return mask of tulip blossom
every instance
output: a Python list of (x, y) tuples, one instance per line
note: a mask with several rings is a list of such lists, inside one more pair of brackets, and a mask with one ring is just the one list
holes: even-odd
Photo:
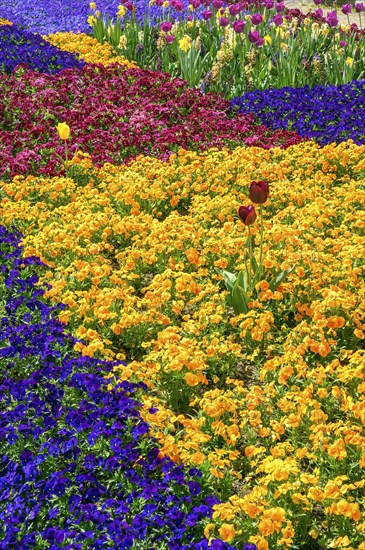
[(221, 17), (219, 20), (219, 25), (222, 27), (227, 27), (229, 24), (229, 19), (225, 17)]
[(341, 9), (342, 13), (345, 13), (343, 14), (348, 15), (350, 12), (351, 14), (352, 6), (349, 4), (344, 4)]
[(364, 11), (365, 7), (363, 3), (356, 3), (355, 5), (355, 9), (357, 13), (365, 12)]
[(174, 8), (175, 10), (179, 12), (183, 11), (184, 7), (184, 3), (179, 1), (175, 3)]
[(220, 0), (213, 0), (212, 4), (215, 9), (217, 10), (221, 8), (223, 4), (224, 3)]
[(230, 15), (234, 16), (239, 15), (237, 14), (241, 11), (240, 9), (240, 5), (238, 4), (233, 4), (229, 6), (229, 11)]
[(237, 33), (241, 33), (244, 31), (245, 25), (245, 21), (239, 20), (238, 20), (233, 23), (233, 30)]
[(202, 12), (202, 17), (203, 15), (204, 20), (208, 20), (211, 19), (213, 12), (210, 10), (206, 10)]
[(262, 46), (264, 41), (259, 32), (260, 31), (254, 30), (250, 32), (249, 31), (248, 37), (249, 41), (253, 44), (257, 45), (258, 46)]
[(70, 127), (64, 122), (57, 124), (57, 128), (59, 135), (60, 139), (65, 140), (66, 140), (69, 138), (70, 134)]
[(273, 21), (276, 26), (281, 26), (283, 22), (283, 18), (281, 14), (279, 13), (274, 16)]
[(165, 22), (162, 22), (160, 27), (162, 32), (168, 32), (170, 31), (172, 27), (172, 23), (168, 21), (163, 21)]
[(251, 182), (249, 195), (251, 202), (258, 204), (262, 204), (266, 202), (268, 198), (269, 194), (269, 183), (265, 180), (261, 180), (259, 181), (255, 181)]
[(251, 21), (253, 25), (259, 25), (262, 21), (263, 19), (261, 14), (260, 13), (256, 13), (251, 16)]
[(337, 13), (334, 9), (334, 11), (328, 13), (327, 16), (326, 21), (330, 27), (335, 27), (338, 25), (339, 21), (337, 17)]
[(255, 221), (257, 216), (256, 214), (255, 207), (251, 205), (247, 206), (240, 206), (238, 210), (238, 215), (241, 221), (247, 226), (252, 225)]

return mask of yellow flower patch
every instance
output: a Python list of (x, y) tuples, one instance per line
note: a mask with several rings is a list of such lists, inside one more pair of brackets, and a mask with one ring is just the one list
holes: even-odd
[(139, 68), (136, 64), (125, 59), (121, 56), (114, 53), (110, 45), (106, 43), (105, 44), (101, 44), (94, 38), (83, 33), (61, 32), (60, 32), (42, 37), (55, 46), (62, 50), (77, 54), (79, 58), (88, 63), (100, 63), (105, 66), (115, 63), (121, 64), (128, 68)]

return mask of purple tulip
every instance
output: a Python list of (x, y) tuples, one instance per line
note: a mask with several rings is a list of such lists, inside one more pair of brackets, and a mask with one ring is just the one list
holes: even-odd
[(165, 37), (165, 41), (170, 44), (175, 40), (175, 36), (173, 35), (166, 35)]
[(125, 7), (128, 8), (126, 9), (132, 12), (135, 11), (135, 8), (132, 2), (129, 1), (125, 3)]
[(341, 40), (339, 44), (340, 44), (341, 47), (346, 47), (347, 43), (346, 41)]
[(202, 12), (202, 17), (203, 15), (204, 20), (210, 20), (212, 16), (213, 12), (210, 10), (206, 10)]
[(184, 7), (184, 3), (179, 1), (175, 3), (174, 8), (175, 10), (179, 12), (183, 11)]
[(268, 198), (269, 194), (269, 183), (265, 180), (258, 181), (252, 181), (250, 186), (249, 197), (252, 202), (258, 204), (262, 204), (266, 202)]
[(314, 0), (314, 4), (317, 5), (318, 5), (322, 4), (322, 0)]
[(365, 8), (363, 3), (356, 3), (355, 5), (355, 9), (357, 13), (365, 12), (364, 11)]
[(253, 25), (259, 25), (262, 21), (263, 19), (261, 14), (260, 13), (256, 13), (251, 16), (251, 21)]
[(240, 5), (238, 4), (233, 4), (229, 6), (229, 12), (231, 16), (237, 16), (240, 11)]
[(266, 0), (264, 4), (266, 9), (272, 9), (274, 5), (274, 4), (273, 0)]
[(248, 33), (248, 35), (249, 41), (253, 44), (260, 45), (258, 44), (261, 38), (259, 31), (255, 30), (254, 30)]
[(322, 18), (323, 16), (323, 11), (320, 7), (319, 9), (317, 9), (314, 13), (315, 16), (319, 18)]
[(212, 4), (215, 9), (217, 10), (221, 8), (223, 4), (222, 0), (213, 0)]
[(274, 16), (273, 21), (276, 26), (281, 26), (283, 22), (283, 18), (281, 14), (279, 13)]
[(280, 3), (277, 3), (275, 7), (278, 14), (279, 13), (280, 13), (284, 11), (285, 7), (283, 2), (278, 2)]
[(194, 9), (198, 9), (200, 6), (201, 5), (201, 1), (199, 0), (191, 0), (191, 5), (192, 5)]
[(350, 12), (351, 13), (352, 8), (351, 4), (344, 4), (341, 9), (342, 13), (346, 14), (347, 16)]
[(254, 223), (256, 219), (257, 215), (256, 214), (255, 207), (251, 205), (250, 205), (246, 207), (244, 206), (240, 206), (238, 210), (238, 215), (240, 219), (244, 224), (244, 225), (248, 226)]
[(162, 32), (168, 32), (170, 31), (172, 27), (172, 23), (167, 21), (163, 22), (162, 22), (160, 27)]
[(337, 17), (337, 13), (334, 9), (334, 11), (328, 13), (327, 16), (326, 21), (330, 27), (335, 27), (338, 25), (339, 21)]
[(233, 23), (233, 28), (236, 33), (241, 33), (244, 31), (245, 25), (245, 21), (239, 20), (238, 20)]
[(219, 25), (222, 27), (227, 27), (229, 24), (229, 19), (225, 17), (221, 17), (219, 20)]

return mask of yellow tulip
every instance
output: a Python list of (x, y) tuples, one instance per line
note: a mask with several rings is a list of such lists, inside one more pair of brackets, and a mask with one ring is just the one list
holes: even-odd
[(69, 138), (70, 134), (70, 127), (64, 122), (57, 124), (57, 129), (60, 137), (62, 140), (66, 140)]

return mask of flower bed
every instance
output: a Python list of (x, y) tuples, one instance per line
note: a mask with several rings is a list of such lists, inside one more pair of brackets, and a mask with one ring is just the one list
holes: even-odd
[[(191, 15), (176, 21), (175, 14), (170, 14), (170, 8), (178, 6), (183, 10), (184, 4), (178, 0), (164, 2), (156, 0), (154, 20), (140, 21), (131, 2), (123, 2), (112, 19), (100, 12), (95, 4), (91, 4), (93, 12), (89, 19), (93, 34), (101, 43), (109, 42), (115, 50), (130, 60), (135, 60), (139, 67), (166, 71), (173, 76), (185, 78), (191, 87), (200, 87), (204, 90), (222, 93), (229, 99), (248, 90), (313, 85), (324, 83), (341, 84), (365, 77), (363, 61), (365, 38), (355, 25), (340, 25), (335, 11), (330, 13), (326, 18), (322, 17), (319, 10), (305, 17), (299, 10), (286, 10), (283, 2), (268, 0), (257, 2), (224, 3), (220, 0), (205, 1), (193, 0), (189, 7)], [(362, 13), (358, 13), (360, 23)]]
[(340, 86), (321, 86), (298, 88), (286, 88), (249, 92), (240, 98), (234, 98), (231, 103), (234, 112), (255, 114), (260, 122), (272, 128), (285, 130), (289, 129), (294, 130), (307, 139), (313, 139), (322, 145), (351, 139), (358, 144), (365, 143), (365, 81), (361, 80)]
[(3, 91), (0, 101), (0, 110), (2, 117), (0, 123), (0, 176), (13, 176), (19, 174), (40, 173), (54, 175), (63, 172), (64, 149), (55, 128), (58, 122), (66, 120), (71, 127), (70, 153), (74, 154), (79, 149), (90, 154), (97, 166), (107, 162), (117, 163), (126, 162), (141, 154), (146, 154), (166, 158), (180, 147), (196, 150), (211, 147), (234, 147), (240, 144), (257, 145), (267, 148), (277, 146), (287, 147), (302, 140), (295, 132), (273, 131), (256, 123), (251, 115), (229, 116), (230, 103), (216, 94), (202, 95), (199, 91), (190, 89), (184, 81), (177, 79), (171, 80), (168, 74), (134, 69), (127, 70), (121, 65), (106, 67), (87, 66), (82, 70), (68, 70), (54, 76), (42, 75), (22, 69), (10, 76), (0, 76), (0, 85)]
[[(26, 27), (31, 31), (43, 34), (49, 34), (61, 31), (84, 32), (88, 30), (87, 17), (89, 10), (89, 0), (67, 0), (67, 2), (62, 0), (35, 0), (31, 2), (27, 0), (8, 0), (0, 6), (0, 18), (4, 18)], [(111, 16), (116, 12), (119, 0), (100, 0), (98, 3), (100, 10)]]
[[(187, 470), (160, 456), (153, 439), (145, 437), (149, 426), (141, 419), (135, 393), (142, 388), (127, 382), (118, 383), (104, 379), (114, 364), (77, 355), (72, 349), (76, 340), (64, 332), (64, 326), (54, 317), (61, 306), (49, 307), (42, 298), (43, 290), (35, 286), (38, 280), (36, 273), (42, 264), (37, 258), (23, 259), (19, 236), (0, 227), (1, 303), (0, 318), (1, 333), (0, 348), (1, 365), (0, 376), (0, 423), (2, 466), (0, 481), (0, 548), (66, 547), (76, 549), (88, 548), (101, 549), (111, 544), (121, 549), (132, 548), (137, 540), (139, 548), (151, 548), (185, 550), (205, 550), (208, 543), (202, 537), (203, 523), (212, 513), (212, 506), (218, 500), (201, 492), (200, 473), (197, 469)], [(217, 539), (210, 548), (220, 550), (233, 548)]]
[(20, 64), (26, 65), (30, 68), (42, 73), (54, 74), (69, 68), (82, 68), (84, 64), (83, 60), (78, 60), (71, 52), (63, 52), (38, 36), (15, 25), (9, 25), (5, 24), (0, 26), (0, 72), (11, 73), (16, 66)]
[[(114, 66), (115, 52), (124, 50), (131, 36), (119, 36), (116, 49), (111, 46), (134, 7), (118, 6), (119, 26), (96, 12), (102, 3), (90, 7), (103, 44), (81, 33), (57, 33), (45, 39), (85, 60), (85, 67), (48, 75), (19, 67), (13, 74), (0, 76), (1, 205), (0, 228), (0, 321), (2, 329), (0, 340), (0, 447), (4, 458), (0, 478), (0, 548), (130, 548), (134, 550), (254, 550), (342, 548), (364, 550), (365, 386), (365, 255), (365, 146), (341, 139), (362, 140), (363, 83), (255, 92), (234, 100), (239, 109), (255, 110), (255, 114), (235, 113), (223, 96), (194, 90), (165, 73), (126, 67), (125, 57)], [(217, 43), (208, 55), (219, 64), (215, 85), (228, 96), (239, 88), (229, 79), (238, 58), (228, 56), (244, 40), (251, 65), (239, 67), (258, 81), (240, 83), (264, 88), (280, 64), (283, 78), (305, 77), (312, 85), (316, 60), (319, 81), (327, 81), (322, 59), (306, 59), (294, 75), (283, 66), (295, 53), (303, 61), (301, 45), (322, 45), (335, 75), (343, 62), (343, 81), (362, 72), (360, 32), (336, 27), (334, 13), (325, 23), (318, 12), (315, 22), (299, 12), (286, 12), (282, 3), (241, 4), (222, 12), (219, 0), (190, 8), (190, 12), (213, 11), (186, 22), (186, 5), (172, 1), (181, 22), (172, 26), (163, 6), (151, 6), (151, 13), (163, 12), (165, 26), (140, 25), (145, 3), (132, 24), (137, 41), (131, 50), (149, 68), (147, 50), (157, 40), (175, 56), (173, 71), (184, 66), (190, 79), (200, 76), (195, 61), (207, 55), (205, 38)], [(73, 31), (78, 26), (73, 0), (43, 5), (42, 28), (34, 18), (34, 31), (55, 24), (54, 8), (59, 8), (61, 29), (68, 9)], [(260, 116), (267, 116), (270, 124), (298, 125), (298, 133), (257, 125)], [(21, 0), (11, 0), (0, 15), (7, 18)], [(274, 71), (265, 70), (268, 51), (273, 57)], [(303, 139), (308, 134), (327, 146)], [(84, 17), (86, 4), (80, 3), (79, 12)]]
[[(156, 415), (145, 414), (164, 454), (202, 470), (204, 485), (213, 486), (225, 503), (215, 508), (212, 524), (205, 533), (215, 535), (227, 523), (237, 544), (248, 540), (262, 549), (283, 544), (296, 547), (316, 537), (325, 545), (338, 544), (347, 536), (354, 547), (362, 548), (361, 498), (364, 465), (362, 426), (363, 419), (364, 357), (361, 342), (364, 337), (363, 224), (358, 210), (364, 206), (364, 148), (348, 143), (321, 148), (309, 141), (286, 150), (251, 148), (201, 153), (181, 151), (167, 162), (142, 156), (128, 166), (116, 167), (109, 164), (96, 171), (87, 157), (70, 167), (71, 179), (18, 178), (4, 187), (2, 224), (15, 223), (24, 233), (25, 255), (38, 254), (51, 268), (44, 279), (53, 285), (45, 295), (70, 307), (59, 316), (84, 343), (75, 346), (84, 355), (99, 355), (128, 360), (128, 366), (114, 370), (122, 379), (142, 380), (152, 388), (144, 401), (147, 408), (158, 407)], [(247, 314), (231, 316), (219, 269), (234, 271), (242, 267), (246, 235), (243, 226), (235, 221), (234, 211), (245, 202), (250, 181), (264, 178), (270, 182), (270, 200), (264, 207), (264, 266), (273, 273), (294, 265), (295, 269), (274, 294), (265, 282), (260, 284)], [(250, 229), (257, 238), (256, 223)]]

